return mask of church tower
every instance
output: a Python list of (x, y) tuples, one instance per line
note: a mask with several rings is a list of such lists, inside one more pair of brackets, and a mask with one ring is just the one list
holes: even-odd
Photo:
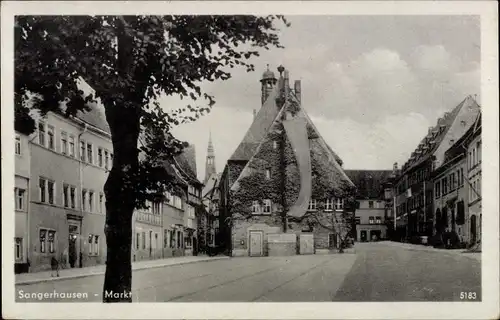
[(206, 183), (211, 176), (216, 173), (215, 156), (214, 148), (213, 145), (212, 140), (211, 133), (210, 131), (209, 138), (207, 152), (204, 183), (206, 184)]
[(273, 72), (269, 70), (269, 65), (267, 65), (267, 70), (263, 73), (262, 78), (260, 81), (261, 83), (262, 92), (261, 97), (261, 104), (263, 105), (267, 99), (272, 90), (276, 84), (277, 80)]

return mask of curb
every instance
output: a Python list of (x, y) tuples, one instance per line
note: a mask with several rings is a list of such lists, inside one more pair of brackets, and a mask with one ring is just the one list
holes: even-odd
[[(65, 280), (96, 276), (103, 275), (105, 274), (105, 270), (103, 271), (69, 276), (40, 279), (29, 280), (21, 281), (16, 281), (14, 285), (27, 285), (48, 282), (60, 281)], [(225, 256), (223, 257), (214, 257), (196, 261), (186, 261), (174, 264), (169, 264), (149, 266), (143, 266), (135, 268), (132, 268), (132, 272), (140, 270), (151, 269), (166, 267), (176, 266), (195, 263), (200, 263), (213, 261), (227, 259), (231, 257)]]

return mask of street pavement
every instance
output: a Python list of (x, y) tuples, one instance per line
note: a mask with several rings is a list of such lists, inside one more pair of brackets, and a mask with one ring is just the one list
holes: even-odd
[[(357, 243), (354, 253), (281, 257), (264, 257), (256, 258), (244, 257), (138, 270), (133, 271), (133, 302), (311, 302), (334, 301), (460, 301), (460, 292), (476, 292), (476, 302), (481, 300), (481, 261), (463, 255), (434, 251), (412, 250), (403, 246), (390, 245), (386, 243)], [(103, 275), (95, 275), (82, 278), (43, 282), (34, 284), (16, 285), (16, 301), (34, 302), (53, 301), (69, 302), (102, 301), (102, 293)], [(25, 293), (52, 293), (52, 297), (41, 299), (27, 297)], [(61, 293), (71, 294), (78, 293), (87, 295), (75, 298), (61, 298)], [(60, 297), (54, 297), (55, 291)]]

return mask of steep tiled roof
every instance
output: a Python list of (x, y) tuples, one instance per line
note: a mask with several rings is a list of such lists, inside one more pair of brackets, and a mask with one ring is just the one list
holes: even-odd
[(175, 157), (175, 162), (179, 169), (181, 173), (185, 175), (184, 179), (188, 179), (196, 183), (201, 184), (197, 177), (196, 165), (195, 150), (194, 145), (190, 145), (183, 150), (183, 152)]
[(415, 155), (414, 159), (410, 158), (403, 167), (403, 172), (411, 170), (430, 158), (439, 147), (458, 114), (465, 103), (466, 99), (464, 99), (460, 104), (455, 107), (452, 111), (445, 114), (442, 118), (438, 119), (437, 125), (430, 129), (431, 132), (436, 132), (436, 135), (431, 138), (432, 143), (427, 143), (425, 138), (421, 141), (420, 145), (425, 145), (427, 148), (422, 149), (417, 147), (413, 153), (411, 153)]
[(96, 102), (92, 102), (87, 105), (92, 109), (84, 112), (80, 111), (77, 112), (76, 118), (83, 121), (89, 125), (93, 126), (110, 134), (110, 129), (106, 119), (104, 108), (102, 104)]
[(276, 97), (278, 97), (280, 85), (282, 80), (280, 80), (267, 99), (256, 115), (251, 125), (243, 139), (229, 160), (243, 160), (248, 161), (256, 151), (260, 143), (267, 131), (274, 121), (280, 110), (276, 103)]
[(384, 189), (383, 184), (390, 178), (393, 173), (393, 170), (345, 170), (346, 174), (356, 186), (356, 199), (382, 199)]

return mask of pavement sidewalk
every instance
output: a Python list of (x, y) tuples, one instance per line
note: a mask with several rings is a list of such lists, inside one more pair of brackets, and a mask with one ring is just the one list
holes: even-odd
[[(25, 285), (43, 282), (54, 281), (79, 278), (98, 275), (103, 275), (105, 272), (105, 265), (99, 265), (95, 266), (81, 268), (63, 269), (59, 271), (59, 277), (51, 277), (51, 270), (31, 273), (15, 274), (15, 285)], [(173, 257), (165, 259), (148, 260), (132, 262), (132, 271), (147, 269), (170, 266), (219, 260), (230, 258), (227, 256), (217, 256), (213, 257), (205, 256), (184, 256), (180, 257)]]
[(481, 261), (481, 252), (469, 252), (464, 249), (440, 249), (429, 246), (420, 245), (407, 243), (396, 242), (390, 241), (381, 241), (380, 243), (403, 248), (410, 250), (422, 251), (442, 253), (462, 256)]

